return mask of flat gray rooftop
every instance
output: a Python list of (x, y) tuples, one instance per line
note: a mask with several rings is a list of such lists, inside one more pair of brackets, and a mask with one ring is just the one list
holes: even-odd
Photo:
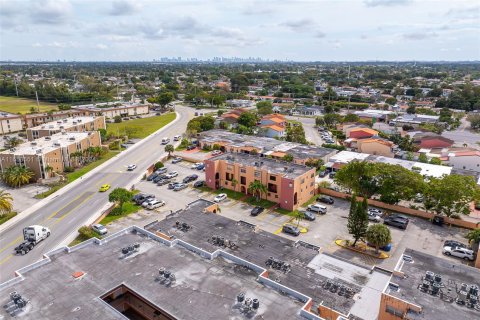
[[(220, 247), (224, 250), (259, 266), (266, 267), (266, 261), (271, 257), (286, 262), (291, 266), (291, 270), (287, 273), (268, 267), (269, 278), (312, 298), (314, 302), (314, 308), (320, 304), (334, 309), (346, 315), (350, 314), (356, 319), (373, 319), (377, 317), (381, 294), (390, 279), (390, 274), (371, 270), (325, 254), (319, 254), (318, 249), (258, 229), (248, 223), (240, 222), (218, 215), (202, 213), (201, 207), (206, 205), (195, 201), (188, 209), (171, 214), (163, 220), (146, 226), (147, 230), (154, 232), (158, 231), (193, 244), (207, 251), (212, 252), (220, 248), (211, 241), (212, 236), (219, 236), (237, 244), (234, 249)], [(349, 297), (339, 294), (339, 290), (325, 289), (328, 280), (352, 289), (355, 296)], [(181, 223), (187, 223), (191, 228), (187, 231), (181, 231), (176, 226), (177, 221)]]
[[(288, 162), (261, 157), (254, 155), (250, 155), (242, 153), (225, 153), (218, 156), (208, 159), (211, 160), (223, 160), (229, 163), (236, 163), (240, 164), (244, 166), (255, 167), (261, 170), (267, 171), (273, 174), (277, 174), (287, 178), (295, 179), (295, 178), (304, 174), (313, 169), (304, 165), (300, 165)], [(314, 174), (314, 171), (311, 172)]]
[[(480, 319), (480, 305), (477, 310), (456, 303), (457, 293), (463, 283), (470, 285), (475, 285), (480, 286), (480, 271), (478, 269), (426, 254), (407, 248), (403, 254), (412, 257), (412, 262), (401, 261), (398, 269), (406, 275), (406, 277), (401, 277), (393, 276), (391, 281), (399, 286), (399, 290), (394, 290), (387, 288), (386, 293), (423, 307), (422, 313), (417, 314), (413, 313), (409, 313), (410, 319), (434, 319), (438, 320), (467, 319)], [(422, 283), (427, 271), (441, 275), (442, 278), (440, 291), (440, 295), (433, 295), (430, 293), (421, 291), (419, 287)]]
[[(304, 303), (281, 293), (256, 281), (257, 273), (222, 258), (208, 260), (180, 246), (170, 247), (139, 233), (129, 232), (112, 239), (102, 245), (90, 244), (71, 253), (60, 253), (53, 256), (51, 262), (23, 274), (24, 280), (0, 291), (0, 302), (3, 306), (10, 300), (9, 293), (15, 291), (30, 301), (25, 311), (16, 316), (21, 319), (126, 319), (99, 298), (114, 288), (122, 284), (134, 291), (177, 319), (244, 319), (245, 315), (235, 308), (237, 295), (242, 291), (246, 297), (259, 299), (261, 305), (253, 319), (300, 319), (299, 313)], [(156, 280), (160, 266), (176, 274), (176, 282), (168, 288)], [(121, 248), (134, 243), (141, 243), (138, 252), (126, 257), (121, 253)], [(74, 279), (72, 274), (79, 271), (86, 273), (81, 279)], [(0, 308), (0, 318), (11, 319), (5, 310)]]

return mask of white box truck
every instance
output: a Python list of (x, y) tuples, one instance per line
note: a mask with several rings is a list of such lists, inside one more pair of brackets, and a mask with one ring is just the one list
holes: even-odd
[(31, 250), (40, 242), (50, 236), (51, 233), (49, 228), (43, 226), (37, 225), (33, 225), (25, 228), (23, 230), (24, 241), (20, 245), (15, 248), (16, 253), (23, 255), (27, 253)]

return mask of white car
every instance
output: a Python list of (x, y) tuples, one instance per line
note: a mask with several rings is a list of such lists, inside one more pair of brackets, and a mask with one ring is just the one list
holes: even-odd
[(215, 197), (213, 201), (218, 203), (219, 202), (223, 201), (223, 200), (227, 199), (227, 194), (223, 193), (222, 193), (220, 194), (219, 194)]
[(214, 150), (210, 153), (213, 155), (217, 155), (222, 154), (222, 151), (218, 150)]
[(146, 209), (151, 210), (164, 206), (166, 204), (165, 201), (161, 200), (155, 200), (153, 201), (148, 203), (148, 206), (147, 204)]
[(176, 141), (180, 141), (181, 137), (180, 135), (175, 135), (177, 136), (174, 136), (173, 140)]
[(318, 204), (308, 205), (307, 210), (310, 211), (321, 214), (326, 214), (327, 212), (327, 207), (323, 205), (316, 203)]
[(130, 164), (132, 165), (128, 165), (127, 170), (130, 171), (134, 171), (132, 170), (136, 169), (137, 166), (134, 164)]
[(150, 204), (155, 202), (158, 201), (156, 198), (151, 198), (145, 201), (141, 204), (143, 206), (141, 207), (147, 208)]
[(202, 164), (203, 163), (196, 163), (194, 164), (189, 168), (193, 169), (197, 169), (198, 166)]
[(93, 226), (92, 224), (92, 229), (96, 232), (101, 235), (103, 235), (107, 234), (108, 231), (106, 227), (100, 224), (94, 224)]
[(449, 256), (453, 256), (461, 258), (465, 260), (474, 261), (474, 251), (466, 248), (456, 247), (445, 246), (442, 251), (445, 255)]
[(368, 211), (369, 215), (371, 212), (371, 214), (375, 214), (376, 215), (381, 216), (383, 215), (383, 211), (379, 209), (373, 208), (369, 208)]
[(379, 222), (381, 221), (381, 217), (377, 214), (373, 212), (370, 212), (369, 210), (368, 215), (368, 220), (371, 221), (375, 222)]
[(166, 175), (167, 178), (170, 179), (178, 176), (178, 172), (177, 171), (173, 171), (169, 173)]

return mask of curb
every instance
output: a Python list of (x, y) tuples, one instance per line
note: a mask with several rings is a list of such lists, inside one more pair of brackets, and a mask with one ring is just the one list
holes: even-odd
[[(129, 148), (121, 152), (117, 155), (106, 161), (92, 170), (88, 172), (80, 178), (66, 185), (54, 193), (43, 199), (35, 204), (29, 208), (19, 213), (13, 218), (9, 220), (0, 226), (0, 233), (7, 229), (14, 224), (26, 218), (50, 201), (60, 196), (82, 182), (83, 178), (88, 178), (110, 164), (115, 161), (121, 156), (139, 147), (137, 145), (141, 145), (148, 141), (157, 135), (163, 130), (168, 128), (177, 122), (180, 118), (180, 114), (175, 110), (176, 117), (173, 121), (159, 129), (147, 137), (143, 139)], [(127, 185), (128, 188), (132, 185)], [(140, 177), (144, 175), (142, 174)]]

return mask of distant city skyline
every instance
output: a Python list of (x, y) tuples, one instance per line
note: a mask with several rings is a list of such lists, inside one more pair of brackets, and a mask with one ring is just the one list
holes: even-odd
[(111, 1), (75, 0), (54, 0), (34, 1), (0, 0), (0, 60), (25, 61), (160, 61), (162, 57), (181, 57), (185, 59), (211, 60), (215, 57), (288, 61), (463, 61), (480, 60), (480, 5), (477, 0), (448, 1), (428, 0), (369, 0), (331, 1), (289, 0), (241, 1), (235, 2), (220, 0), (192, 1), (115, 0)]

